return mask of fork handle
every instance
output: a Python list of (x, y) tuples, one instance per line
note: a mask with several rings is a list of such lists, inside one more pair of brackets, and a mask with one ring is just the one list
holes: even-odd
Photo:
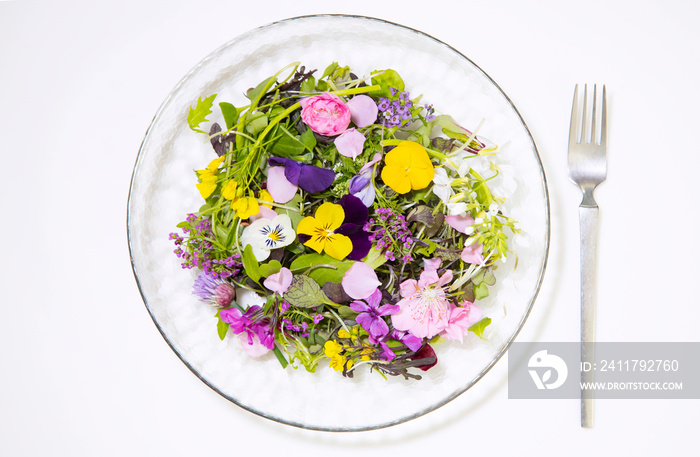
[[(597, 205), (584, 201), (579, 209), (580, 229), (580, 275), (581, 311), (581, 362), (589, 362), (588, 367), (592, 367), (594, 363), (595, 322), (596, 294), (596, 251), (598, 228), (598, 217), (599, 209)], [(592, 390), (585, 393), (582, 389), (581, 396), (581, 426), (590, 429), (593, 425), (593, 405)], [(581, 369), (581, 383), (592, 383), (594, 379), (594, 369), (585, 370)]]

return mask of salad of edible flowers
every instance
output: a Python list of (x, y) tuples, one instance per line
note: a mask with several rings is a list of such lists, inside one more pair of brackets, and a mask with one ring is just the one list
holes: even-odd
[(320, 74), (295, 62), (247, 90), (245, 106), (222, 101), (214, 108), (215, 94), (197, 100), (187, 114), (189, 128), (204, 135), (212, 147), (211, 157), (196, 171), (196, 190), (203, 200), (201, 207), (191, 212), (170, 236), (183, 269), (197, 270), (192, 293), (212, 308), (212, 324), (221, 339), (238, 338), (243, 349), (254, 358), (272, 352), (283, 367), (290, 365), (314, 372), (319, 365), (329, 366), (349, 378), (361, 366), (380, 374), (418, 379), (439, 361), (434, 346), (444, 340), (463, 341), (469, 332), (481, 337), (491, 321), (477, 304), (495, 283), (494, 268), (509, 254), (506, 231), (517, 232), (516, 222), (502, 212), (503, 199), (491, 194), (488, 181), (499, 173), (494, 163), (486, 172), (473, 169), (474, 158), (495, 155), (497, 147), (434, 109), (409, 93), (400, 75), (392, 69), (375, 70), (362, 79), (348, 67), (333, 63)]

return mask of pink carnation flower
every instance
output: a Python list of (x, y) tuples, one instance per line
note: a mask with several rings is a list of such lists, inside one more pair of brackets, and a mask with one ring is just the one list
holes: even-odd
[(351, 118), (350, 108), (337, 95), (328, 93), (318, 95), (301, 99), (300, 102), (302, 109), (301, 115), (302, 119), (311, 130), (319, 134), (327, 136), (335, 136), (344, 132), (350, 124)]
[(391, 316), (393, 325), (398, 330), (407, 331), (417, 337), (422, 338), (431, 338), (446, 329), (449, 323), (451, 304), (446, 297), (443, 286), (452, 280), (452, 270), (447, 270), (440, 278), (437, 273), (438, 262), (427, 261), (419, 280), (410, 279), (400, 283), (400, 293), (402, 298), (397, 304), (401, 310)]

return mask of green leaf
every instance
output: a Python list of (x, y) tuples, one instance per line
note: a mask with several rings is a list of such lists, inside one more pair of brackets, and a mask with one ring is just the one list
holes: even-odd
[(273, 352), (278, 360), (282, 367), (282, 368), (286, 368), (288, 365), (288, 363), (281, 352), (277, 347), (274, 347)]
[(484, 331), (486, 328), (491, 322), (491, 318), (487, 317), (470, 326), (468, 330), (472, 332), (478, 336), (479, 338), (484, 339), (483, 335)]
[(390, 98), (391, 94), (390, 88), (396, 88), (400, 93), (404, 91), (405, 86), (404, 82), (400, 76), (395, 70), (389, 69), (382, 71), (376, 71), (371, 74), (375, 75), (371, 79), (372, 85), (380, 85), (381, 87), (378, 95)]
[(216, 316), (218, 320), (217, 323), (217, 331), (218, 335), (221, 340), (224, 340), (230, 326), (230, 324), (223, 321), (220, 316), (219, 311), (217, 311)]
[(259, 101), (259, 97), (261, 97), (269, 88), (275, 80), (275, 76), (271, 76), (260, 83), (254, 88), (247, 91), (246, 96), (251, 101), (255, 102)]
[(225, 245), (227, 238), (228, 240), (229, 234), (229, 230), (221, 224), (216, 224), (215, 228), (216, 234), (216, 236), (219, 242), (223, 245)]
[(428, 246), (417, 249), (416, 248), (416, 252), (425, 256), (428, 257), (432, 255), (438, 247), (436, 243), (429, 239), (426, 239), (428, 240), (423, 240), (428, 243)]
[(208, 121), (207, 116), (213, 112), (211, 110), (216, 94), (215, 94), (208, 97), (203, 100), (200, 96), (194, 108), (190, 107), (187, 117), (188, 124), (192, 130), (203, 133), (207, 133), (197, 128), (201, 123)]
[(300, 139), (293, 136), (285, 129), (282, 129), (284, 133), (278, 140), (273, 143), (270, 149), (272, 154), (279, 157), (288, 157), (303, 154), (307, 149)]
[(245, 270), (248, 277), (254, 281), (258, 282), (261, 276), (259, 264), (253, 253), (252, 246), (247, 244), (243, 253), (242, 260), (243, 266)]
[(312, 130), (308, 128), (305, 132), (300, 135), (300, 140), (309, 151), (313, 153), (313, 150), (317, 144), (317, 141)]
[(320, 79), (322, 79), (334, 73), (335, 71), (339, 66), (338, 62), (333, 62), (325, 69), (323, 74)]
[(489, 293), (488, 288), (485, 282), (482, 282), (475, 286), (474, 291), (474, 295), (476, 300), (480, 300), (484, 298), (488, 297)]
[(353, 264), (353, 261), (344, 261), (338, 260), (326, 254), (321, 254), (313, 253), (300, 256), (291, 263), (290, 268), (293, 272), (303, 272), (313, 267), (315, 267), (307, 274), (321, 286), (328, 282), (333, 282), (338, 283), (342, 281), (343, 277)]
[(312, 92), (315, 90), (316, 82), (315, 78), (311, 76), (302, 82), (300, 90), (303, 92)]
[(251, 114), (248, 118), (245, 127), (246, 131), (252, 135), (256, 135), (267, 127), (268, 123), (268, 119), (266, 115), (262, 112), (256, 111)]
[(485, 285), (491, 286), (495, 285), (496, 281), (496, 278), (493, 272), (493, 268), (488, 268), (484, 270), (484, 272), (483, 281)]
[[(300, 211), (297, 211), (281, 207), (277, 209), (277, 214), (287, 214), (290, 218), (292, 224), (292, 228), (296, 231), (296, 229), (299, 223), (303, 218), (303, 216)], [(289, 208), (299, 208), (302, 201), (302, 198), (299, 192), (297, 192), (293, 199), (283, 205)], [(287, 248), (288, 250), (292, 247), (288, 246)]]
[(303, 308), (312, 308), (324, 303), (333, 304), (323, 292), (317, 282), (310, 277), (305, 275), (295, 275), (289, 288), (284, 295), (285, 300), (293, 306)]
[(355, 317), (359, 314), (353, 310), (348, 306), (341, 306), (338, 310), (339, 315), (343, 318), (348, 319), (355, 319)]
[(282, 266), (280, 262), (276, 260), (271, 260), (270, 262), (263, 264), (259, 266), (259, 271), (262, 277), (269, 277), (270, 275), (278, 273), (281, 269)]
[(235, 125), (238, 120), (239, 116), (239, 112), (238, 111), (233, 104), (226, 102), (220, 102), (219, 105), (226, 124), (226, 129), (231, 129)]
[(371, 267), (376, 270), (380, 266), (384, 264), (387, 260), (384, 254), (381, 249), (375, 249), (373, 244), (373, 246), (370, 250), (367, 255), (362, 261), (367, 264)]

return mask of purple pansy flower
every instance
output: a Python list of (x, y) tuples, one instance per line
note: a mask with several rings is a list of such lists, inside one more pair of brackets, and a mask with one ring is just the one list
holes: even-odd
[(270, 166), (284, 166), (284, 177), (291, 183), (300, 187), (304, 190), (310, 193), (316, 193), (324, 191), (332, 184), (336, 174), (331, 170), (298, 162), (292, 159), (276, 157), (271, 157), (267, 160)]
[(337, 203), (343, 208), (345, 215), (344, 221), (340, 227), (334, 231), (335, 233), (344, 235), (350, 238), (353, 246), (353, 251), (346, 257), (350, 260), (354, 260), (358, 261), (364, 258), (368, 254), (372, 244), (369, 239), (370, 235), (363, 228), (367, 221), (369, 216), (368, 208), (359, 198), (352, 195), (344, 195)]
[(389, 332), (389, 327), (382, 317), (398, 312), (399, 307), (395, 305), (387, 304), (380, 306), (382, 295), (381, 291), (378, 289), (364, 301), (354, 301), (349, 305), (354, 311), (359, 313), (356, 319), (357, 323), (369, 333), (369, 339), (370, 343), (375, 344), (384, 338)]

